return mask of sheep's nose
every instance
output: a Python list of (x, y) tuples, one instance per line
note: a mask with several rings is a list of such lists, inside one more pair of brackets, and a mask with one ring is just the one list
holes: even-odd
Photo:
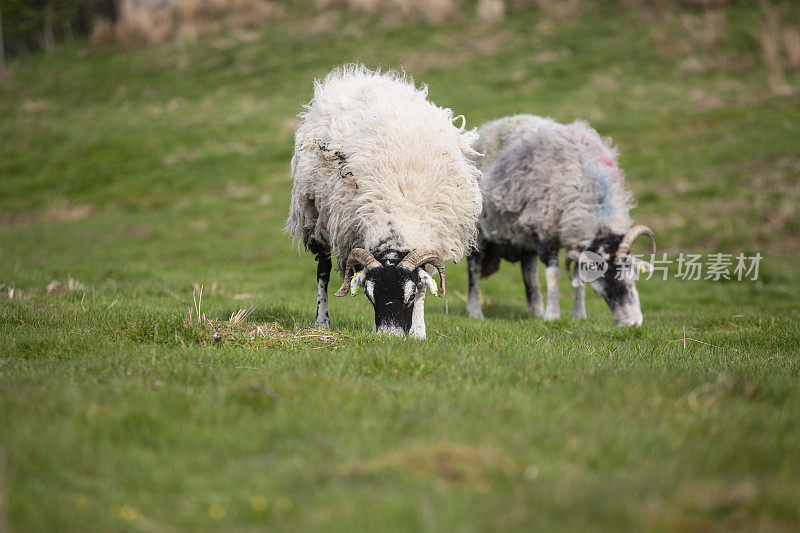
[(392, 325), (382, 325), (376, 329), (377, 334), (381, 335), (396, 336), (403, 336), (405, 333), (402, 328)]
[(643, 317), (639, 317), (625, 320), (621, 320), (617, 322), (617, 326), (630, 327), (640, 327), (643, 322)]

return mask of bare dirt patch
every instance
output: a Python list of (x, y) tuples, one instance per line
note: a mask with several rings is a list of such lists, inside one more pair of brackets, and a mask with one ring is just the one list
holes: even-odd
[(55, 204), (46, 211), (42, 212), (33, 211), (27, 212), (16, 212), (0, 213), (0, 227), (18, 225), (23, 225), (41, 221), (56, 222), (60, 222), (80, 220), (89, 216), (98, 210), (95, 206), (88, 204), (71, 205), (61, 204)]

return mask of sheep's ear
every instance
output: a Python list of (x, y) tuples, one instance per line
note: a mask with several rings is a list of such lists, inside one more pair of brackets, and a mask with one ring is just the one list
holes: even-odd
[(420, 268), (418, 271), (421, 282), (426, 285), (432, 294), (437, 294), (438, 289), (435, 281), (424, 269)]
[(649, 273), (653, 272), (653, 268), (652, 264), (646, 261), (634, 257), (634, 270), (637, 276), (641, 274)]
[(355, 296), (359, 290), (363, 288), (365, 281), (366, 273), (366, 269), (363, 269), (351, 279), (351, 284), (350, 289), (351, 295)]

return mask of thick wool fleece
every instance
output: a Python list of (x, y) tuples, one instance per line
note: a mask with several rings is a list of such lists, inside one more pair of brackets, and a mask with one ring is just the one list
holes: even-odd
[(576, 121), (568, 125), (559, 124), (550, 119), (527, 115), (517, 115), (490, 122), (481, 128), (475, 150), (485, 156), (476, 160), (483, 173), (481, 185), (484, 197), (484, 208), (480, 222), (483, 235), (490, 240), (529, 249), (532, 235), (541, 243), (558, 245), (570, 249), (586, 249), (601, 230), (623, 235), (633, 224), (628, 214), (632, 206), (632, 197), (625, 187), (623, 173), (617, 165), (617, 152), (608, 138), (604, 139), (584, 121)]
[(312, 239), (332, 247), (341, 272), (347, 256), (353, 247), (363, 247), (371, 251), (390, 248), (395, 250), (434, 249), (445, 260), (458, 261), (476, 241), (477, 219), (481, 211), (480, 172), (467, 157), (477, 155), (470, 146), (477, 140), (477, 132), (454, 126), (453, 112), (427, 101), (427, 86), (416, 87), (410, 78), (393, 72), (374, 72), (358, 65), (347, 65), (333, 70), (323, 81), (315, 81), (314, 97), (300, 116), (302, 120), (295, 135), (295, 150), (291, 165), (293, 184), (290, 214), (286, 228), (301, 247)]

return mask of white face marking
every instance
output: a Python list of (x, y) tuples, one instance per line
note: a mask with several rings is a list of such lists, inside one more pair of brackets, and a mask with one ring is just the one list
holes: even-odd
[(640, 326), (643, 321), (643, 316), (641, 311), (639, 298), (637, 289), (633, 285), (629, 293), (631, 298), (612, 312), (616, 325), (621, 326)]
[[(643, 319), (638, 292), (633, 281), (629, 279), (626, 283), (630, 285), (628, 296), (621, 302), (617, 302), (614, 308), (609, 304), (615, 324), (619, 326), (641, 326)], [(599, 281), (594, 281), (590, 283), (593, 291), (605, 299), (606, 288), (605, 284)]]
[(410, 280), (406, 280), (403, 287), (404, 297), (404, 303), (408, 303), (415, 294), (415, 283)]
[(366, 284), (365, 288), (365, 292), (368, 297), (371, 301), (374, 301), (374, 282), (372, 281), (367, 281)]

